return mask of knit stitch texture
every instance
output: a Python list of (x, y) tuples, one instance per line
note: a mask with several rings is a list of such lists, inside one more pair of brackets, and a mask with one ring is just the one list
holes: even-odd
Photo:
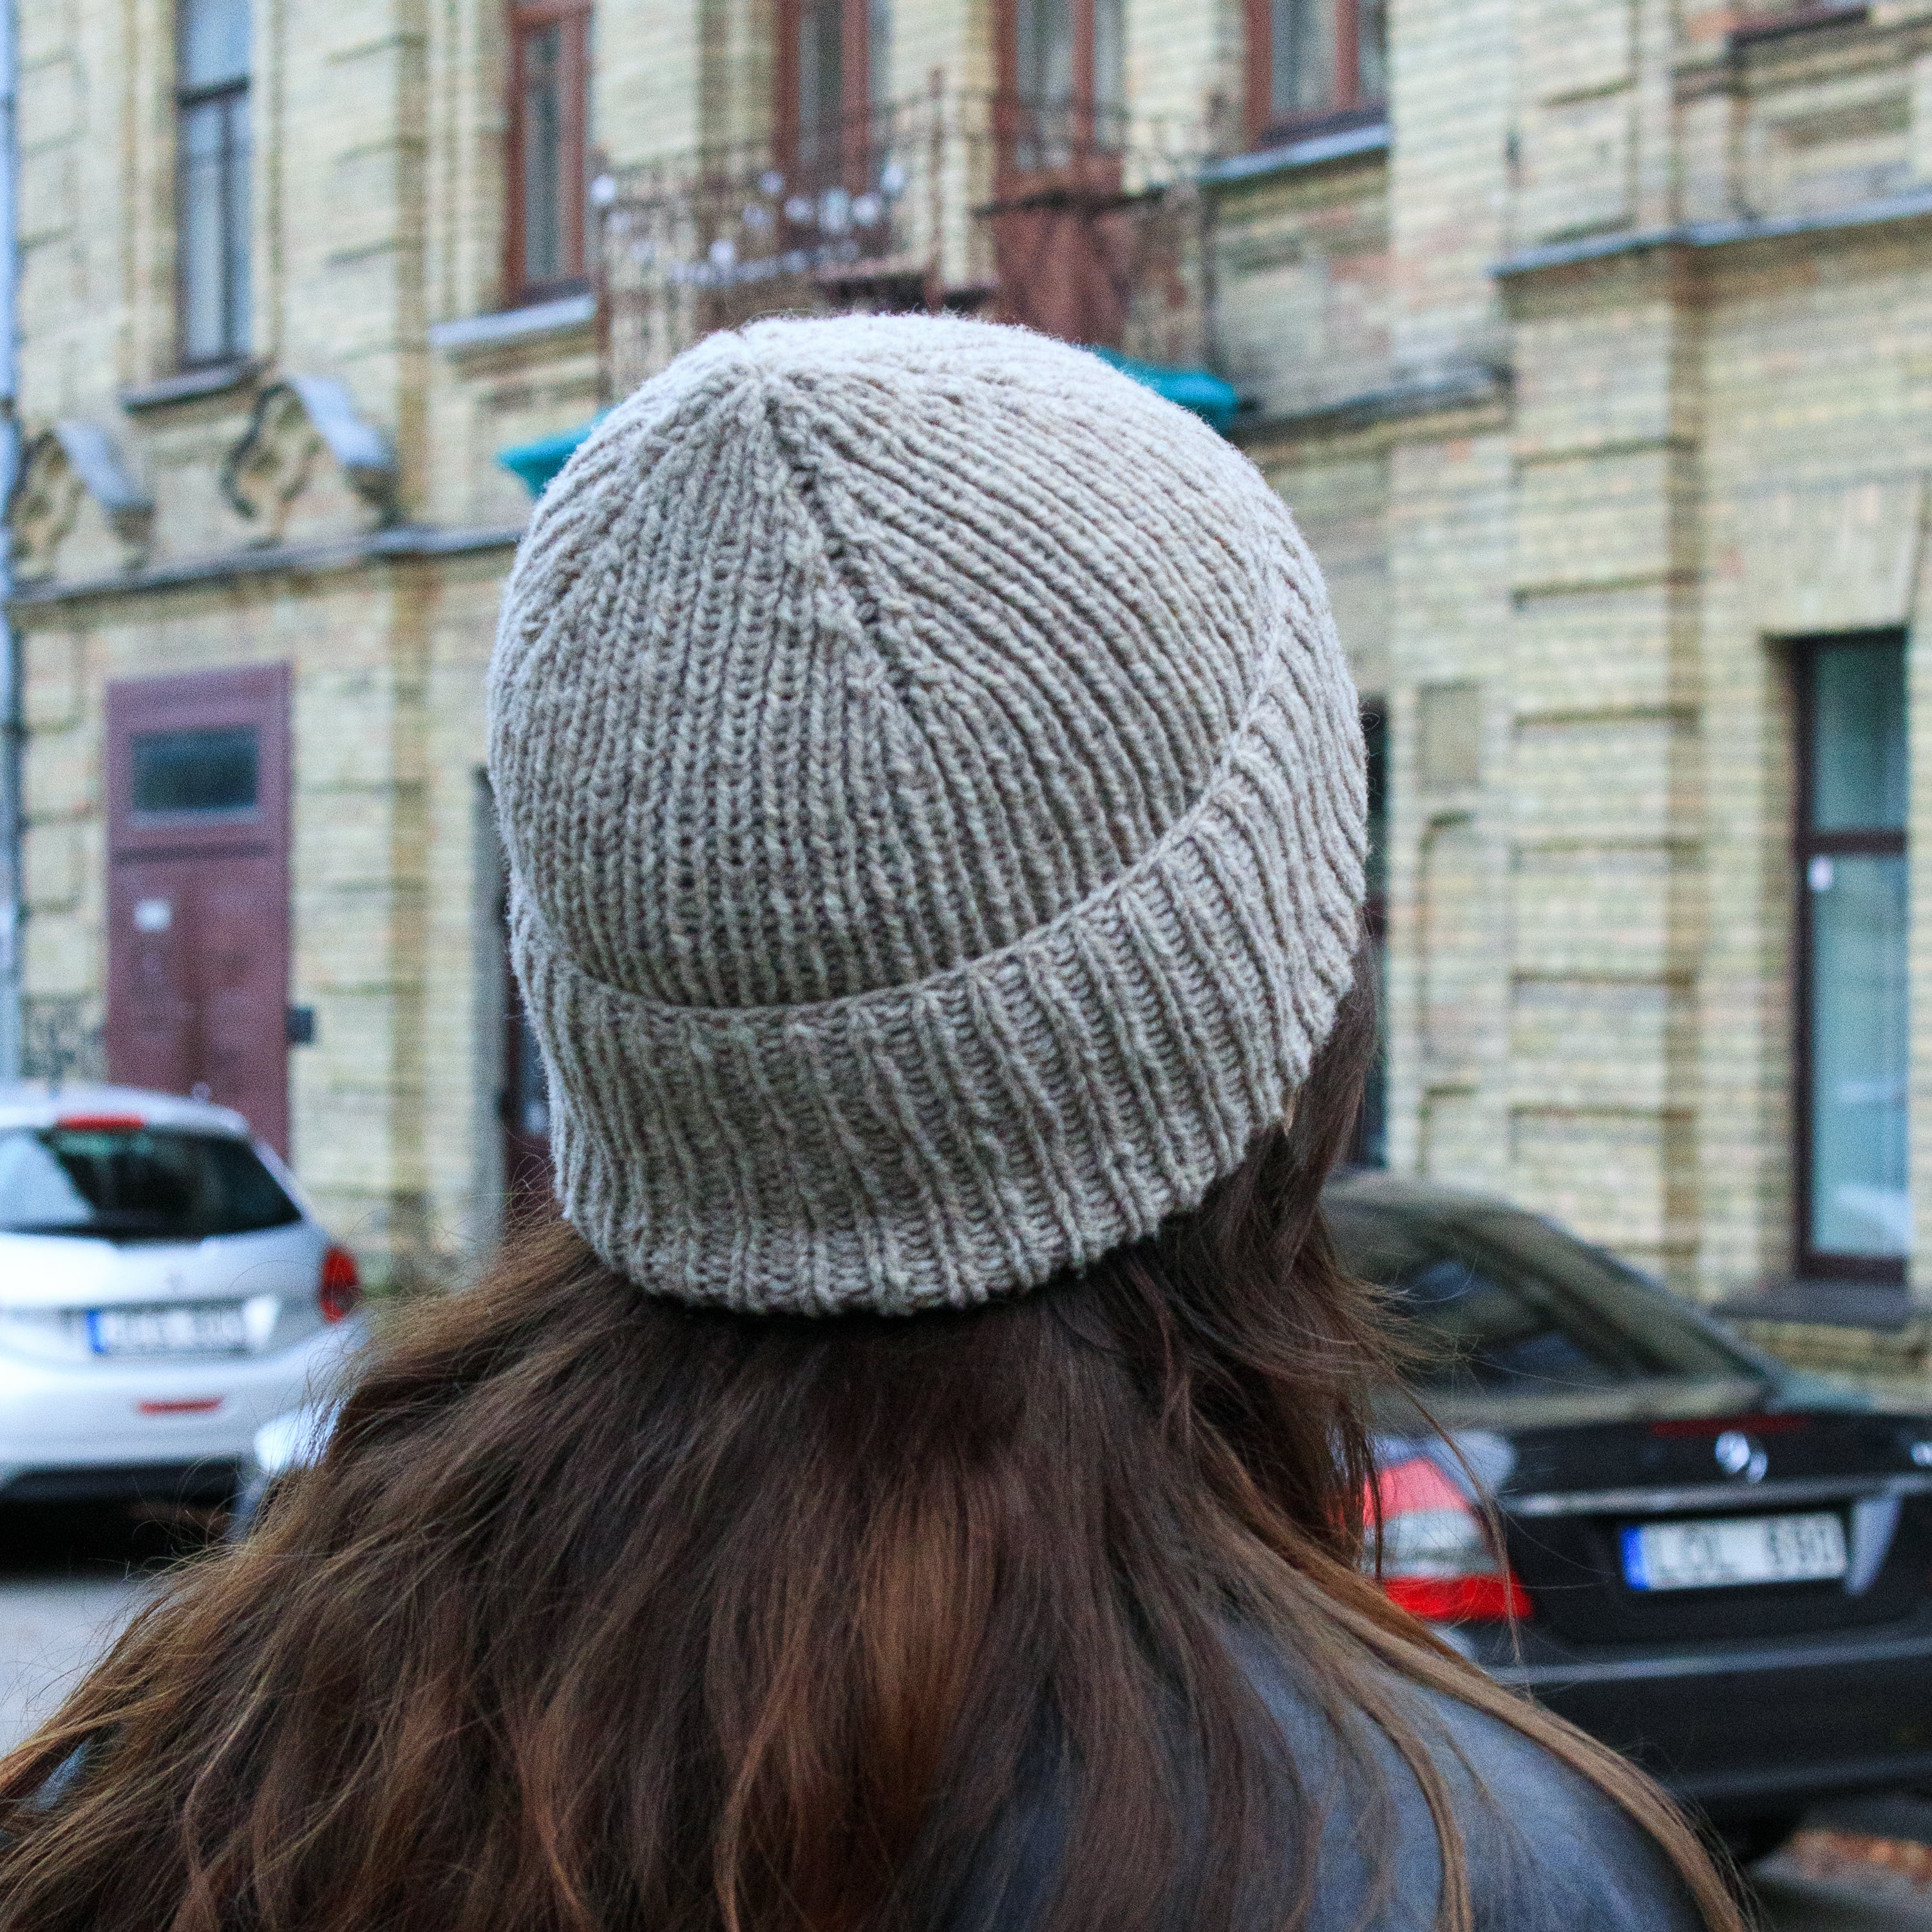
[(509, 865), (513, 961), (550, 1080), (558, 1192), (566, 1214), (606, 1261), (650, 1290), (742, 1310), (814, 1313), (969, 1306), (1088, 1262), (1196, 1204), (1287, 1106), (1350, 981), (1363, 890), (1366, 786), (1356, 702), (1316, 566), (1280, 501), (1250, 463), (1198, 421), (1081, 350), (1023, 332), (958, 320), (868, 317), (763, 322), (706, 340), (609, 415), (541, 499), (510, 577), (490, 680), (490, 762)]

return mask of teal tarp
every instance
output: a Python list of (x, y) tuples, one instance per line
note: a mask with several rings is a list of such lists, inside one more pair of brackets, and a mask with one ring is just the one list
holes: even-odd
[(595, 423), (595, 418), (571, 430), (502, 449), (497, 453), (496, 460), (524, 483), (533, 497), (538, 495), (589, 435)]
[(1160, 364), (1130, 358), (1110, 349), (1095, 346), (1090, 351), (1125, 374), (1202, 418), (1219, 432), (1226, 433), (1234, 420), (1240, 398), (1233, 386), (1207, 370)]

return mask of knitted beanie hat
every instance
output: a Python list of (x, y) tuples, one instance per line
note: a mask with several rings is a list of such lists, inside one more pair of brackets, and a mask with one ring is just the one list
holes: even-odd
[(760, 322), (694, 347), (606, 418), (540, 500), (508, 584), (489, 685), (490, 761), (510, 871), (513, 962), (548, 1073), (559, 1194), (565, 1214), (608, 1263), (652, 1292), (742, 1310), (820, 1313), (968, 1307), (1092, 1261), (1197, 1202), (1285, 1111), (1350, 981), (1362, 894), (1366, 788), (1356, 702), (1317, 568), (1277, 498), (1252, 465), (1202, 423), (1083, 351), (1022, 331), (958, 320), (866, 317)]

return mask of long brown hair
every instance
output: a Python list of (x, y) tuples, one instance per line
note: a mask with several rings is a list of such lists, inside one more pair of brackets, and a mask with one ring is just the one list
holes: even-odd
[[(1275, 1644), (1331, 1720), (1339, 1762), (1389, 1816), (1373, 1736), (1394, 1746), (1422, 1786), (1444, 1851), (1443, 1924), (1472, 1923), (1460, 1819), (1402, 1679), (1491, 1712), (1592, 1779), (1659, 1843), (1713, 1927), (1736, 1932), (1738, 1913), (1690, 1833), (1640, 1773), (1488, 1681), (1388, 1604), (1364, 1571), (1370, 1391), (1390, 1366), (1372, 1295), (1340, 1268), (1317, 1198), (1352, 1121), (1366, 1045), (1359, 1008), (1322, 1055), (1294, 1113), (1197, 1211), (1078, 1275), (978, 1313), (808, 1322), (697, 1312), (644, 1297), (560, 1225), (521, 1238), (471, 1291), (412, 1310), (353, 1390), (322, 1466), (292, 1480), (248, 1540), (188, 1565), (46, 1727), (0, 1766), (0, 1928), (56, 1932), (929, 1932), (959, 1923), (990, 1872), (1016, 1868), (1016, 1817), (1050, 1816), (1053, 1875), (1035, 1920), (1045, 1932), (1304, 1922), (1320, 1815), (1240, 1658), (1244, 1630)], [(57, 1804), (43, 1786), (83, 1745), (81, 1771)]]

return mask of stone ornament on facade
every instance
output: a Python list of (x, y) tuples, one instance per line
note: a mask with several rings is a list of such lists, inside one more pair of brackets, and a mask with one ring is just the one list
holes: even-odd
[(154, 503), (133, 476), (112, 437), (97, 424), (82, 420), (63, 420), (30, 437), (22, 452), (20, 469), (6, 510), (14, 574), (22, 583), (46, 580), (57, 574), (62, 548), (76, 527), (89, 496), (98, 505), (123, 569), (137, 570), (147, 561), (152, 535)]
[(358, 415), (344, 387), (328, 378), (291, 374), (258, 393), (244, 431), (224, 459), (220, 478), (223, 495), (239, 515), (259, 526), (255, 542), (269, 546), (284, 541), (291, 510), (311, 482), (317, 460), (326, 454), (338, 463), (358, 498), (371, 510), (378, 527), (397, 521), (396, 466), (389, 446), (380, 430)]
[(84, 1084), (106, 1078), (104, 1028), (98, 1002), (87, 995), (44, 994), (26, 999), (22, 1015), (22, 1075), (28, 1078), (45, 1080), (56, 1092), (65, 1083)]

